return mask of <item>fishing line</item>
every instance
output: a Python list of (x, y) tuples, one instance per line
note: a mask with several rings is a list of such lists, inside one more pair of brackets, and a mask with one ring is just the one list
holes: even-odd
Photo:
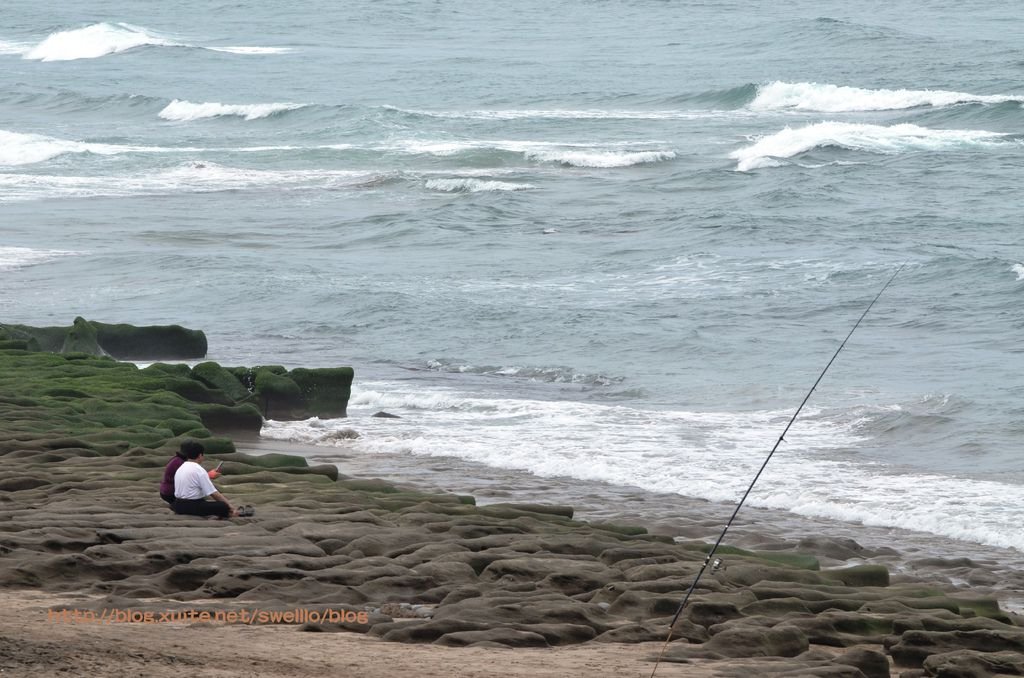
[(907, 264), (903, 262), (867, 306), (817, 378), (790, 419), (735, 508), (717, 540), (708, 553), (699, 571), (681, 601), (669, 626), (668, 634), (659, 654), (651, 674), (653, 678), (671, 640), (675, 625), (701, 578), (708, 567), (750, 493), (791, 427), (817, 387), (850, 338), (878, 300)]

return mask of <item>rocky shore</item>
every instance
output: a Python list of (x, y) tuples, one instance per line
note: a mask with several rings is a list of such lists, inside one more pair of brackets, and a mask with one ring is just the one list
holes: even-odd
[[(194, 675), (299, 675), (311, 666), (255, 666), (265, 647), (309, 648), (324, 665), (345, 666), (346, 656), (323, 650), (328, 633), (365, 660), (359, 675), (386, 675), (415, 655), (424, 675), (589, 675), (600, 671), (584, 658), (608, 655), (618, 675), (649, 675), (679, 601), (706, 557), (707, 542), (649, 533), (640, 525), (578, 521), (571, 506), (509, 502), (477, 506), (473, 496), (431, 492), (369, 477), (351, 477), (333, 465), (309, 466), (302, 455), (240, 453), (231, 438), (247, 432), (269, 403), (298, 416), (315, 400), (301, 384), (317, 375), (264, 372), (262, 399), (231, 370), (203, 368), (216, 376), (197, 381), (194, 369), (178, 366), (137, 367), (84, 353), (44, 354), (16, 337), (0, 345), (0, 584), (34, 615), (35, 625), (0, 624), (0, 667), (6, 675), (34, 675), (83, 666), (108, 651), (110, 676), (119, 656), (129, 675), (171, 675), (184, 669)], [(877, 560), (886, 554), (848, 539), (818, 538), (751, 548), (723, 547), (726, 565), (705, 576), (674, 631), (658, 675), (885, 677), (1024, 675), (1024, 630), (1021, 618), (1001, 608), (997, 599), (925, 577), (897, 576)], [(256, 517), (223, 521), (173, 515), (156, 495), (161, 469), (184, 436), (207, 442), (211, 461), (224, 460), (220, 489), (232, 502), (256, 505)], [(234, 644), (235, 665), (171, 648), (173, 633), (201, 631)], [(48, 623), (79, 655), (46, 651), (41, 629)], [(555, 674), (513, 666), (546, 651)], [(402, 654), (401, 647), (428, 645), (445, 654)], [(983, 571), (983, 564), (950, 561), (935, 566)], [(227, 395), (235, 382), (216, 380), (232, 374), (246, 391)], [(122, 645), (134, 634), (146, 639), (127, 649)], [(581, 650), (561, 665), (567, 646)], [(245, 621), (256, 610), (266, 615)]]

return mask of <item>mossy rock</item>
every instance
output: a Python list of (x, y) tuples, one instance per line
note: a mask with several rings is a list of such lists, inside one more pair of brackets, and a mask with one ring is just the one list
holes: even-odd
[(300, 388), (296, 382), (285, 375), (281, 375), (267, 369), (259, 369), (255, 375), (254, 390), (256, 401), (260, 406), (265, 416), (270, 419), (288, 419), (295, 418), (297, 413), (303, 412), (305, 407), (305, 401)]
[(305, 401), (305, 407), (309, 415), (324, 418), (347, 417), (347, 405), (350, 397), (354, 371), (351, 367), (309, 369), (297, 368), (287, 374), (298, 386)]
[(7, 340), (0, 340), (0, 350), (22, 350), (24, 351), (39, 350), (38, 343), (34, 340), (21, 340), (9, 339)]
[(998, 600), (990, 598), (967, 599), (957, 597), (952, 599), (959, 605), (961, 614), (966, 616), (965, 611), (969, 610), (977, 616), (990, 618), (1004, 623), (1012, 625), (1013, 621), (1004, 611), (1000, 609)]
[[(716, 550), (716, 556), (731, 555), (736, 555), (784, 565), (800, 569), (815, 571), (820, 570), (820, 562), (813, 556), (800, 553), (773, 551), (752, 551), (728, 545), (720, 545)], [(692, 549), (707, 553), (711, 550), (712, 544), (682, 544), (684, 548)]]
[(201, 363), (192, 368), (191, 373), (192, 377), (200, 381), (210, 388), (224, 392), (226, 396), (236, 403), (245, 400), (251, 396), (250, 392), (234, 374), (217, 363), (212, 361)]
[(184, 436), (189, 437), (208, 437), (211, 435), (209, 430), (205, 429), (201, 420), (197, 419), (166, 419), (155, 424), (171, 431), (173, 436), (178, 437)]
[(868, 564), (827, 571), (823, 572), (823, 576), (841, 581), (844, 585), (854, 587), (888, 587), (890, 583), (889, 571), (885, 566)]
[(177, 325), (140, 327), (123, 324), (115, 325), (86, 320), (80, 317), (75, 319), (71, 327), (35, 327), (23, 325), (4, 325), (5, 334), (11, 339), (36, 342), (37, 350), (55, 353), (70, 353), (96, 355), (109, 355), (122, 360), (171, 359), (191, 360), (204, 357), (207, 350), (206, 336), (200, 331), (187, 329)]
[(203, 331), (187, 329), (179, 325), (147, 326), (135, 326), (124, 324), (110, 324), (91, 322), (96, 330), (97, 340), (107, 353), (116, 358), (126, 360), (149, 359), (170, 360), (192, 360), (205, 357), (208, 349), (207, 339)]
[(81, 390), (70, 388), (63, 388), (59, 387), (57, 388), (47, 389), (40, 394), (43, 396), (54, 398), (82, 399), (90, 397), (89, 395)]
[(525, 503), (496, 503), (481, 507), (484, 512), (502, 517), (518, 517), (524, 514), (540, 514), (548, 516), (555, 516), (572, 520), (575, 511), (572, 506)]
[(286, 467), (307, 467), (308, 465), (306, 458), (295, 455), (289, 455), (278, 453), (273, 453), (258, 455), (252, 455), (240, 452), (236, 452), (232, 454), (221, 455), (221, 459), (228, 461), (236, 462), (266, 469), (276, 469)]
[(82, 317), (76, 317), (71, 328), (67, 332), (59, 352), (63, 354), (77, 354), (81, 353), (98, 356), (109, 355), (100, 345), (98, 341), (96, 328)]
[[(229, 438), (210, 436), (199, 441), (203, 445), (206, 456), (213, 455), (219, 458), (235, 453), (236, 449), (234, 442)], [(176, 452), (180, 444), (180, 440), (167, 441), (172, 450)]]
[(590, 527), (600, 530), (628, 536), (645, 535), (649, 532), (645, 527), (621, 525), (610, 523), (596, 523), (590, 522)]
[(156, 362), (141, 370), (143, 373), (155, 373), (182, 378), (190, 378), (192, 374), (192, 370), (188, 365), (182, 364), (172, 364), (160, 362)]
[(7, 336), (13, 339), (20, 339), (25, 341), (34, 340), (41, 351), (52, 353), (59, 353), (64, 343), (69, 327), (34, 327), (14, 324), (2, 326)]
[(248, 404), (230, 406), (215, 404), (206, 404), (197, 406), (202, 423), (205, 427), (213, 431), (227, 435), (243, 435), (258, 436), (262, 428), (263, 420), (262, 414), (254, 405)]
[(210, 403), (224, 405), (232, 405), (233, 403), (229, 397), (221, 391), (209, 388), (199, 381), (193, 379), (167, 378), (163, 384), (163, 388), (180, 395), (190, 401), (197, 403)]
[(399, 488), (392, 484), (379, 479), (354, 479), (339, 481), (339, 486), (351, 490), (362, 492), (367, 492), (381, 494), (393, 494), (401, 492)]
[(284, 367), (279, 365), (271, 365), (267, 366), (239, 367), (224, 368), (230, 372), (251, 392), (255, 390), (255, 382), (257, 373), (264, 370), (276, 375), (286, 375), (288, 370)]

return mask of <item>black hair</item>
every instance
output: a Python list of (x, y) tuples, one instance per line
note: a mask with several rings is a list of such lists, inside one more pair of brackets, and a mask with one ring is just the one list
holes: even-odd
[(185, 459), (194, 460), (204, 453), (205, 449), (203, 445), (193, 440), (186, 440), (181, 443), (180, 449), (180, 453)]

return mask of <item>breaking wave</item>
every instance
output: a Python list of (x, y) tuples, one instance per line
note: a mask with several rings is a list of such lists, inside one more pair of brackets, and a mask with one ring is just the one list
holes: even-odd
[(61, 61), (98, 58), (107, 55), (122, 52), (145, 45), (166, 46), (184, 46), (179, 43), (153, 33), (144, 28), (125, 23), (99, 23), (81, 28), (52, 33), (41, 42), (24, 54), (24, 58), (45, 61)]
[(433, 179), (426, 181), (425, 185), (427, 189), (446, 192), (470, 192), (519, 191), (535, 188), (532, 184), (507, 182), (492, 180), (485, 180), (469, 178), (450, 179)]
[[(28, 46), (15, 43), (0, 42), (0, 54), (21, 54), (23, 58), (48, 62), (98, 58), (145, 46), (172, 47), (196, 47), (187, 43), (181, 42), (142, 27), (122, 22), (110, 23), (102, 22), (83, 27), (53, 32), (35, 46)], [(291, 48), (277, 47), (241, 46), (215, 47), (199, 47), (214, 51), (248, 55), (280, 54), (292, 51)]]
[(803, 82), (793, 83), (777, 81), (758, 87), (757, 95), (748, 107), (755, 110), (796, 110), (826, 112), (854, 112), (896, 110), (927, 106), (940, 107), (969, 103), (996, 104), (1011, 101), (1024, 102), (1024, 95), (980, 95), (942, 90), (872, 89)]
[(979, 130), (936, 130), (908, 124), (886, 126), (867, 124), (826, 121), (794, 129), (788, 127), (774, 134), (757, 138), (752, 145), (741, 148), (731, 153), (729, 157), (737, 161), (737, 171), (747, 171), (760, 168), (782, 166), (780, 159), (791, 158), (816, 148), (832, 147), (881, 154), (892, 154), (910, 151), (937, 151), (986, 146), (1005, 142), (1007, 135)]
[(179, 121), (190, 121), (227, 116), (234, 116), (241, 117), (247, 120), (254, 120), (271, 116), (278, 113), (303, 108), (306, 104), (282, 103), (250, 104), (226, 104), (214, 102), (195, 103), (175, 99), (159, 112), (159, 117), (166, 120)]

